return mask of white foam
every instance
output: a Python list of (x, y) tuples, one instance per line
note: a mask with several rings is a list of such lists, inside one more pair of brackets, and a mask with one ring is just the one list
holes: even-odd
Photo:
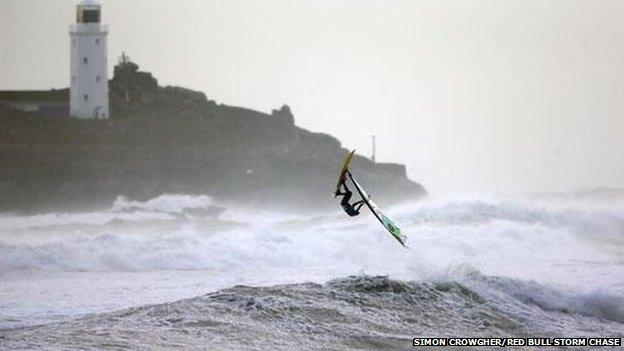
[(152, 212), (175, 213), (182, 213), (184, 210), (197, 208), (206, 209), (214, 205), (214, 202), (210, 196), (202, 195), (197, 196), (177, 194), (166, 194), (144, 202), (136, 201), (131, 201), (123, 196), (119, 196), (114, 203), (112, 208), (113, 212), (122, 212), (132, 210), (138, 210)]
[[(518, 199), (471, 196), (429, 200), (394, 208), (390, 212), (409, 237), (410, 251), (399, 247), (369, 214), (352, 219), (338, 214), (308, 221), (282, 215), (261, 214), (265, 221), (250, 223), (246, 227), (208, 232), (197, 219), (190, 218), (171, 231), (155, 229), (139, 235), (132, 231), (137, 226), (116, 225), (104, 234), (89, 235), (89, 228), (71, 236), (55, 232), (44, 242), (12, 242), (0, 233), (0, 271), (27, 270), (110, 270), (199, 269), (220, 270), (225, 273), (237, 271), (253, 271), (261, 275), (273, 269), (297, 268), (303, 271), (312, 267), (326, 267), (337, 274), (367, 273), (374, 274), (393, 274), (400, 278), (415, 279), (453, 271), (456, 267), (469, 266), (488, 274), (495, 274), (525, 279), (569, 281), (570, 275), (580, 276), (582, 286), (592, 280), (607, 284), (613, 272), (621, 272), (623, 253), (616, 248), (624, 245), (624, 202), (611, 203), (607, 206), (534, 202)], [(64, 214), (0, 219), (0, 228), (21, 223), (37, 223), (39, 232), (44, 225), (91, 223), (106, 227), (112, 218), (138, 219), (155, 218), (174, 221), (168, 214), (192, 207), (204, 208), (214, 204), (208, 196), (166, 195), (144, 202), (131, 202), (121, 197), (109, 211), (81, 214)], [(243, 211), (229, 210), (227, 219), (245, 219)]]

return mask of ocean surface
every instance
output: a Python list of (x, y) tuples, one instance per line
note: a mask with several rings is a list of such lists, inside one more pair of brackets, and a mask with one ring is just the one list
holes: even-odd
[(96, 212), (29, 215), (0, 214), (0, 349), (127, 349), (344, 350), (412, 350), (412, 337), (518, 336), (523, 337), (624, 336), (624, 195), (591, 195), (460, 195), (435, 197), (386, 209), (389, 215), (408, 234), (407, 250), (389, 236), (369, 212), (353, 219), (343, 215), (337, 203), (335, 212), (322, 214), (261, 212), (217, 205), (209, 196), (165, 195), (142, 203), (119, 198), (111, 208)]

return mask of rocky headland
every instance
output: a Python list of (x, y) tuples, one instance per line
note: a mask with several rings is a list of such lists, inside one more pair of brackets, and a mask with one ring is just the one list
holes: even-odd
[[(61, 116), (49, 117), (40, 111), (27, 111), (2, 102), (0, 93), (0, 211), (43, 211), (51, 209), (76, 210), (110, 205), (119, 194), (139, 201), (167, 193), (208, 194), (222, 201), (274, 208), (322, 208), (332, 205), (331, 193), (339, 166), (347, 151), (336, 138), (297, 127), (291, 109), (285, 105), (269, 114), (244, 108), (217, 104), (202, 93), (179, 87), (161, 86), (150, 73), (140, 71), (136, 64), (129, 62), (115, 66), (114, 77), (110, 82), (111, 118), (104, 120), (82, 120)], [(380, 203), (388, 203), (423, 196), (426, 192), (421, 185), (408, 179), (404, 165), (375, 162), (358, 155), (353, 164), (353, 171)], [(49, 91), (58, 100), (69, 93), (65, 89)]]

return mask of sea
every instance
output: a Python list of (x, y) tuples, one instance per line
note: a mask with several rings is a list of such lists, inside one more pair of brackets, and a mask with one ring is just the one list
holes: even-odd
[[(336, 210), (317, 213), (306, 211), (277, 212), (216, 203), (210, 196), (168, 194), (146, 201), (132, 201), (120, 196), (111, 207), (96, 211), (47, 213), (32, 215), (0, 213), (0, 350), (32, 349), (131, 350), (414, 350), (413, 338), (431, 337), (624, 337), (624, 195), (601, 192), (597, 194), (465, 194), (441, 195), (389, 207), (379, 204), (406, 234), (408, 248), (401, 247), (365, 209), (359, 217), (348, 218), (335, 203)], [(464, 347), (460, 350), (483, 349), (478, 347)]]

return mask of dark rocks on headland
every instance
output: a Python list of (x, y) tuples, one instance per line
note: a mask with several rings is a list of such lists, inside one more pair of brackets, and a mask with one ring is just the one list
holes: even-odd
[[(51, 209), (76, 210), (110, 205), (119, 194), (142, 201), (166, 193), (207, 194), (222, 201), (274, 208), (326, 208), (333, 205), (331, 195), (339, 166), (347, 151), (338, 140), (327, 134), (315, 133), (296, 127), (291, 109), (285, 105), (269, 114), (243, 108), (217, 104), (202, 93), (179, 87), (160, 87), (151, 74), (140, 71), (134, 63), (128, 62), (115, 67), (114, 77), (110, 82), (111, 120), (80, 120), (67, 117), (52, 117), (41, 113), (41, 108), (28, 111), (1, 98), (12, 94), (0, 93), (0, 211), (43, 211)], [(424, 188), (406, 177), (404, 165), (373, 163), (370, 159), (358, 156), (353, 163), (353, 168), (359, 179), (382, 204), (419, 197), (425, 194)], [(56, 96), (67, 92), (55, 91)]]

